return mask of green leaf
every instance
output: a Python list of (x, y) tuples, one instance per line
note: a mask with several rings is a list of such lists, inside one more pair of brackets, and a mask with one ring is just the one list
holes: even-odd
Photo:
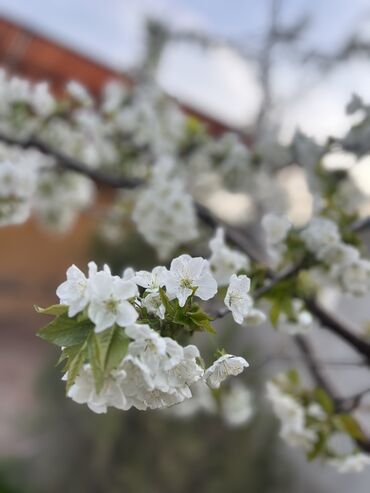
[(341, 414), (336, 416), (336, 421), (339, 426), (343, 431), (347, 432), (350, 436), (356, 440), (364, 440), (365, 438), (364, 434), (358, 422), (352, 415), (348, 414)]
[(325, 411), (326, 413), (331, 414), (334, 412), (334, 407), (335, 409), (334, 403), (332, 399), (327, 392), (320, 388), (316, 388), (314, 392), (314, 397), (316, 400), (321, 406)]
[(204, 319), (200, 320), (194, 319), (191, 315), (190, 319), (196, 326), (207, 332), (214, 334), (216, 334), (216, 331), (208, 319)]
[(70, 389), (79, 373), (87, 357), (87, 347), (86, 340), (77, 353), (73, 358), (69, 360), (68, 368), (67, 369), (68, 373), (66, 389), (68, 393), (69, 388)]
[(319, 432), (318, 435), (318, 439), (315, 443), (313, 447), (307, 454), (307, 458), (310, 462), (311, 461), (318, 457), (323, 451), (325, 449), (327, 438), (326, 434)]
[(66, 315), (60, 315), (43, 328), (38, 331), (37, 335), (44, 340), (60, 346), (68, 347), (80, 344), (86, 340), (88, 336), (93, 330), (93, 325), (91, 321), (86, 319), (78, 322), (75, 318), (70, 318)]
[(123, 329), (116, 327), (113, 334), (109, 348), (107, 352), (105, 363), (105, 370), (107, 374), (112, 370), (117, 367), (127, 353), (127, 349), (130, 342), (130, 340), (124, 333)]
[(297, 370), (293, 368), (293, 369), (288, 370), (286, 373), (286, 375), (291, 385), (292, 385), (295, 387), (299, 386), (300, 381), (299, 376), (299, 374)]
[(281, 310), (281, 308), (279, 300), (274, 300), (270, 309), (270, 310), (269, 314), (271, 323), (274, 327), (276, 327), (280, 316)]
[(49, 315), (55, 315), (57, 316), (65, 314), (68, 312), (68, 307), (67, 305), (59, 304), (55, 304), (45, 308), (43, 308), (36, 305), (34, 305), (34, 309), (35, 309), (37, 313)]
[(174, 306), (171, 303), (166, 294), (166, 293), (163, 288), (159, 288), (159, 292), (161, 300), (166, 309), (166, 313), (170, 315), (172, 314), (173, 315), (175, 310)]
[(104, 369), (102, 365), (102, 357), (98, 337), (98, 335), (93, 332), (89, 338), (88, 343), (88, 352), (89, 362), (91, 366), (93, 374), (95, 386), (97, 393), (99, 393), (103, 386), (104, 382)]

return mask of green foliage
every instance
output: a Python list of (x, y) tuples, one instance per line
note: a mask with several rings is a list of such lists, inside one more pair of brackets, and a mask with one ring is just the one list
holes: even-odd
[(78, 321), (77, 317), (70, 318), (66, 313), (58, 316), (51, 322), (37, 332), (37, 335), (44, 340), (62, 347), (69, 347), (78, 345), (84, 342), (93, 330), (94, 325), (90, 320), (86, 319)]
[(57, 315), (55, 319), (38, 331), (37, 335), (41, 338), (63, 348), (58, 364), (64, 363), (63, 372), (67, 372), (67, 391), (73, 384), (83, 365), (87, 360), (91, 364), (97, 393), (101, 390), (106, 376), (120, 363), (127, 352), (127, 348), (130, 340), (124, 333), (122, 328), (114, 326), (98, 334), (94, 333), (94, 324), (82, 315), (69, 318), (66, 312), (67, 308), (63, 305), (54, 305), (45, 309), (36, 307), (37, 313)]
[(160, 294), (161, 300), (166, 309), (166, 313), (165, 318), (167, 323), (172, 324), (179, 325), (188, 332), (192, 333), (196, 331), (205, 331), (214, 334), (215, 330), (211, 324), (212, 318), (201, 309), (199, 305), (193, 303), (192, 298), (188, 299), (188, 300), (184, 307), (180, 307), (177, 299), (169, 300), (166, 293), (163, 288), (160, 288)]
[(321, 406), (327, 414), (333, 414), (335, 410), (335, 408), (333, 400), (329, 395), (329, 394), (322, 389), (317, 387), (314, 391), (314, 398)]
[(68, 310), (68, 305), (56, 304), (45, 308), (38, 307), (37, 305), (34, 305), (34, 309), (35, 309), (37, 313), (49, 315), (54, 315), (56, 316), (66, 314)]
[(339, 429), (350, 435), (353, 439), (358, 440), (364, 440), (365, 438), (364, 434), (358, 422), (352, 415), (348, 414), (340, 414), (335, 417), (335, 423)]

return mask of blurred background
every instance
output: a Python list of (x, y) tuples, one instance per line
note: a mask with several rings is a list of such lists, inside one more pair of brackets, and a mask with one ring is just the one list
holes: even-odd
[[(258, 129), (268, 125), (276, 129), (282, 142), (287, 141), (298, 127), (322, 143), (331, 135), (342, 136), (350, 124), (343, 108), (354, 92), (370, 101), (370, 2), (366, 0), (229, 0), (0, 0), (0, 65), (12, 72), (38, 80), (48, 80), (57, 95), (69, 79), (77, 79), (97, 94), (105, 82), (117, 77), (130, 86), (142, 72), (151, 74), (165, 92), (176, 99), (185, 110), (205, 121), (216, 135), (230, 129), (242, 130), (251, 140)], [(66, 268), (71, 264), (85, 265), (88, 260), (107, 261), (118, 271), (126, 265), (145, 268), (157, 263), (153, 253), (138, 238), (132, 238), (117, 250), (101, 240), (95, 229), (100, 209), (112, 200), (109, 190), (102, 190), (95, 208), (82, 215), (74, 229), (62, 236), (45, 232), (31, 220), (24, 225), (0, 229), (0, 492), (174, 492), (243, 492), (348, 492), (365, 493), (369, 491), (370, 473), (342, 478), (321, 465), (308, 464), (302, 454), (291, 453), (277, 436), (277, 425), (269, 413), (263, 410), (243, 429), (230, 430), (216, 417), (200, 416), (193, 420), (179, 420), (154, 412), (109, 413), (105, 416), (96, 416), (88, 410), (65, 399), (59, 373), (52, 365), (56, 355), (48, 345), (34, 336), (42, 321), (33, 311), (32, 304), (46, 306), (56, 301), (55, 288), (64, 278)], [(249, 340), (251, 357), (256, 361), (288, 344), (269, 330)], [(292, 179), (287, 190), (297, 222), (304, 220), (310, 208), (309, 197), (300, 190), (296, 193), (299, 176)], [(369, 318), (367, 306), (369, 299), (355, 305), (341, 304), (343, 315), (351, 311), (359, 325)], [(245, 204), (238, 195), (224, 199), (221, 213), (232, 219)], [(355, 169), (363, 191), (370, 194), (370, 165), (367, 157)], [(369, 374), (360, 376), (346, 369), (339, 374), (349, 387), (369, 381)], [(336, 355), (344, 356), (344, 348), (325, 333), (317, 345), (336, 344)], [(246, 377), (249, 386), (258, 389), (263, 381), (257, 370)], [(273, 373), (280, 365), (273, 363), (267, 370)], [(328, 302), (334, 306), (339, 301), (328, 296)]]

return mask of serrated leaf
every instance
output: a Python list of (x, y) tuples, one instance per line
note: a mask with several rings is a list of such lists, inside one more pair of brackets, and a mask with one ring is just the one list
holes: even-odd
[(175, 310), (175, 309), (168, 298), (163, 288), (159, 288), (159, 292), (161, 300), (166, 309), (166, 313), (171, 314), (173, 314)]
[(108, 373), (118, 366), (124, 357), (127, 353), (127, 349), (130, 342), (130, 339), (126, 336), (121, 328), (116, 327), (112, 336), (111, 343), (106, 356), (105, 367), (106, 374)]
[(103, 387), (104, 381), (104, 370), (101, 363), (102, 356), (101, 355), (99, 343), (96, 333), (92, 333), (89, 339), (88, 344), (88, 351), (89, 363), (90, 363), (94, 379), (95, 387), (98, 394)]
[(86, 342), (85, 342), (77, 353), (73, 358), (69, 360), (68, 369), (67, 367), (68, 374), (66, 387), (67, 393), (69, 389), (70, 389), (79, 373), (87, 357), (87, 353)]
[(364, 434), (358, 422), (352, 415), (348, 414), (341, 414), (336, 416), (336, 421), (339, 426), (343, 431), (347, 432), (350, 436), (356, 440), (364, 440), (365, 438)]
[(57, 316), (62, 315), (68, 312), (68, 306), (66, 305), (59, 304), (55, 304), (45, 308), (43, 308), (36, 305), (34, 305), (34, 309), (35, 309), (37, 313), (49, 315), (53, 315)]
[(101, 332), (97, 334), (93, 334), (95, 335), (96, 343), (98, 344), (99, 348), (100, 364), (103, 369), (105, 368), (105, 365), (108, 351), (114, 334), (115, 328), (116, 327), (112, 327), (108, 329)]
[(189, 319), (184, 312), (180, 309), (176, 311), (173, 318), (173, 322), (177, 324), (184, 325), (184, 326), (189, 324)]
[(211, 321), (204, 321), (204, 324), (203, 322), (202, 326), (206, 332), (213, 334), (216, 334), (216, 331), (210, 322)]
[(66, 315), (60, 315), (47, 325), (38, 331), (37, 334), (42, 339), (57, 345), (67, 347), (78, 345), (84, 342), (92, 331), (94, 326), (91, 321), (86, 319), (79, 322), (74, 318), (70, 318)]

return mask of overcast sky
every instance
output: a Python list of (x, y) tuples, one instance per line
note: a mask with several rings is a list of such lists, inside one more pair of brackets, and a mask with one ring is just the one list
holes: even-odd
[[(171, 25), (196, 29), (224, 37), (244, 40), (251, 46), (257, 43), (266, 24), (269, 0), (46, 0), (0, 0), (0, 12), (14, 17), (56, 39), (119, 69), (130, 69), (142, 56), (145, 15), (155, 15), (168, 21)], [(182, 45), (167, 49), (161, 65), (159, 79), (164, 88), (190, 103), (194, 104), (205, 111), (236, 125), (246, 124), (253, 119), (260, 97), (254, 64), (247, 65), (235, 54), (226, 49), (218, 49), (207, 53), (197, 48)], [(286, 135), (298, 125), (308, 132), (319, 137), (342, 132), (347, 124), (342, 108), (354, 90), (370, 99), (370, 63), (357, 62), (346, 68), (335, 71), (325, 82), (315, 86), (301, 99), (297, 90), (302, 82), (292, 64), (282, 60), (276, 73), (276, 86), (281, 97), (286, 99), (285, 110), (282, 114), (282, 127)], [(305, 38), (306, 45), (332, 50), (338, 46), (349, 32), (359, 25), (366, 32), (364, 21), (370, 9), (369, 0), (284, 0), (283, 19), (290, 21), (305, 13), (310, 14), (312, 19), (311, 26)], [(298, 93), (298, 97), (292, 101), (290, 95)]]

